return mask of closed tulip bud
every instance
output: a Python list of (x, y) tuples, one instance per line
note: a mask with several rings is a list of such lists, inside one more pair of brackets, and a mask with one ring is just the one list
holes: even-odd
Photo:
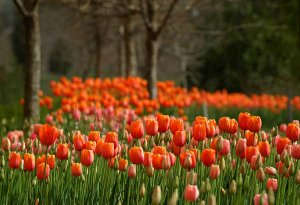
[(157, 205), (160, 204), (161, 198), (161, 187), (159, 186), (155, 186), (152, 193), (152, 203), (153, 205)]
[(216, 179), (220, 174), (220, 170), (219, 165), (211, 165), (210, 169), (209, 176), (211, 179)]
[(262, 167), (262, 160), (260, 155), (256, 155), (252, 157), (251, 160), (251, 167), (253, 170), (257, 170), (258, 168)]
[(176, 205), (178, 201), (178, 189), (175, 189), (175, 190), (172, 195), (169, 201), (168, 200), (168, 205)]
[(86, 181), (85, 176), (82, 174), (81, 176), (80, 174), (80, 178), (83, 183)]
[(140, 192), (138, 193), (140, 193), (140, 197), (142, 197), (142, 199), (145, 195), (146, 189), (145, 190), (145, 185), (143, 182), (140, 188)]
[(24, 170), (24, 160), (22, 158), (20, 165), (20, 170)]
[(179, 186), (179, 177), (177, 176), (176, 175), (175, 180), (173, 186), (174, 188), (178, 188)]
[(271, 175), (276, 175), (277, 173), (276, 169), (273, 167), (267, 166), (269, 167), (266, 167), (264, 171), (265, 171), (266, 174)]
[(37, 178), (35, 177), (32, 181), (32, 185), (35, 186), (37, 183)]
[(226, 195), (226, 190), (225, 189), (221, 187), (220, 190), (221, 195), (224, 196)]
[(243, 163), (240, 167), (239, 171), (243, 176), (245, 173), (245, 165)]
[(151, 166), (146, 167), (146, 175), (152, 177), (154, 174), (154, 169), (152, 165), (149, 165)]
[(206, 191), (206, 185), (204, 181), (202, 181), (201, 184), (200, 189), (200, 193), (205, 193)]
[(205, 205), (205, 201), (202, 200), (200, 203), (200, 205)]
[(133, 164), (131, 164), (128, 168), (128, 177), (130, 178), (134, 178), (136, 175), (136, 166)]
[(248, 174), (245, 178), (244, 187), (247, 191), (248, 190), (250, 186), (250, 178)]
[(256, 176), (259, 181), (262, 182), (265, 180), (265, 174), (263, 169), (262, 168), (261, 166), (257, 171), (257, 172)]
[(268, 189), (268, 195), (269, 205), (274, 205), (275, 203), (275, 197), (273, 189)]
[(2, 167), (5, 166), (5, 159), (3, 155), (1, 157), (1, 161), (0, 162)]
[(230, 182), (230, 188), (229, 191), (230, 189), (230, 194), (235, 194), (237, 189), (236, 183), (235, 180), (232, 180), (231, 184)]
[(289, 175), (293, 175), (295, 170), (295, 166), (293, 162), (292, 163), (291, 161), (290, 166), (288, 170), (289, 171)]
[(2, 149), (6, 151), (10, 150), (11, 146), (11, 144), (10, 140), (6, 137), (2, 139)]
[(214, 195), (210, 195), (210, 197), (208, 199), (208, 205), (216, 205), (217, 204), (216, 201), (216, 197)]
[(280, 156), (280, 160), (283, 162), (285, 162), (288, 157), (288, 154), (286, 149), (284, 149)]
[(280, 161), (280, 155), (278, 153), (275, 157), (275, 163)]
[(216, 150), (218, 154), (223, 148), (223, 138), (220, 136), (217, 141), (216, 146)]
[(254, 203), (254, 205), (268, 205), (268, 195), (265, 193), (261, 193), (263, 194), (256, 194), (253, 199)]
[(189, 184), (193, 185), (197, 184), (197, 173), (196, 173), (192, 171), (189, 172), (188, 171), (186, 176), (187, 184)]
[(300, 170), (298, 169), (295, 176), (295, 182), (298, 184), (300, 184)]
[(205, 184), (205, 188), (207, 192), (210, 192), (211, 190), (211, 184), (209, 178), (207, 178)]
[(237, 180), (237, 184), (238, 186), (242, 186), (243, 184), (243, 178), (241, 173), (239, 173), (239, 176)]

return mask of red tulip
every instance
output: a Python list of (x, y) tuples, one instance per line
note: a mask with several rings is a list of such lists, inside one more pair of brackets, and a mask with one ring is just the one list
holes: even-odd
[(271, 178), (270, 177), (267, 181), (266, 188), (267, 186), (267, 190), (268, 189), (272, 188), (274, 192), (275, 191), (276, 191), (278, 186), (277, 179)]
[(94, 152), (91, 150), (83, 149), (81, 152), (81, 164), (85, 166), (89, 166), (93, 163), (94, 159)]
[(258, 143), (259, 151), (262, 156), (263, 157), (267, 157), (269, 156), (271, 151), (270, 150), (270, 146), (268, 141), (262, 141)]
[(299, 138), (300, 130), (299, 126), (295, 123), (289, 123), (286, 130), (286, 137), (290, 139), (293, 142), (297, 141)]
[(172, 118), (170, 122), (170, 129), (173, 135), (175, 135), (176, 131), (183, 131), (184, 129), (184, 127), (183, 120), (181, 119)]
[(138, 139), (143, 137), (144, 135), (144, 127), (142, 122), (138, 120), (131, 123), (131, 133), (132, 137)]
[(246, 151), (246, 139), (244, 139), (240, 138), (240, 140), (239, 138), (236, 144), (236, 155), (242, 159), (246, 158), (245, 157)]
[(188, 184), (185, 189), (184, 196), (186, 201), (192, 202), (196, 201), (199, 196), (199, 191), (197, 185), (190, 185)]
[(39, 164), (36, 171), (36, 175), (39, 180), (48, 179), (49, 177), (50, 172), (50, 168), (48, 164), (45, 165), (45, 163), (40, 163), (42, 164)]
[(153, 136), (157, 134), (158, 132), (158, 121), (154, 119), (146, 119), (145, 121), (145, 125), (146, 133), (151, 136)]
[(170, 123), (170, 119), (168, 115), (166, 115), (158, 114), (157, 117), (158, 126), (158, 130), (161, 134), (162, 133), (166, 132), (169, 128)]
[(144, 159), (143, 163), (144, 167), (149, 167), (152, 163), (152, 153), (148, 152), (144, 152)]
[(71, 168), (71, 172), (72, 176), (77, 176), (75, 177), (80, 176), (82, 175), (82, 167), (81, 163), (72, 163)]
[(57, 145), (56, 153), (56, 157), (61, 160), (69, 159), (68, 158), (69, 151), (68, 144), (61, 144), (61, 143)]
[(199, 141), (203, 141), (206, 137), (206, 125), (204, 124), (194, 124), (193, 127), (193, 131), (192, 135), (195, 140)]
[(140, 147), (133, 147), (132, 148), (131, 147), (129, 151), (129, 155), (130, 161), (134, 164), (142, 164), (144, 160), (144, 153), (142, 148)]
[(201, 160), (203, 164), (207, 167), (209, 167), (213, 164), (215, 163), (215, 150), (211, 149), (204, 149), (201, 154)]
[(52, 145), (59, 136), (60, 135), (59, 130), (54, 126), (50, 126), (52, 125), (44, 124), (46, 125), (41, 125), (39, 131), (39, 138), (41, 142), (41, 144), (48, 146)]
[(291, 144), (291, 141), (287, 138), (279, 138), (276, 145), (276, 149), (278, 154), (281, 154), (283, 151), (287, 146), (287, 145)]
[(262, 123), (261, 118), (258, 116), (251, 116), (249, 124), (249, 129), (250, 131), (255, 133), (259, 132), (260, 128), (261, 130)]
[(292, 148), (291, 156), (294, 158), (298, 160), (299, 158), (300, 160), (300, 145), (298, 144), (294, 144)]
[(238, 119), (238, 123), (239, 127), (243, 130), (247, 130), (249, 129), (250, 117), (251, 117), (250, 113), (244, 112), (242, 113), (240, 113)]
[(35, 155), (33, 154), (25, 153), (24, 156), (24, 170), (27, 171), (33, 171), (35, 168)]
[(230, 118), (228, 117), (221, 117), (219, 120), (218, 125), (219, 129), (224, 132), (229, 132), (230, 126)]
[(105, 142), (112, 143), (114, 144), (114, 147), (115, 149), (118, 145), (118, 134), (115, 132), (108, 132), (106, 133)]
[(185, 131), (178, 131), (180, 130), (176, 131), (174, 136), (173, 137), (173, 141), (176, 146), (181, 147), (185, 145), (186, 141), (186, 135)]
[(12, 169), (18, 169), (21, 163), (21, 158), (20, 154), (15, 152), (11, 152), (9, 156), (9, 167)]
[(136, 166), (133, 164), (131, 164), (128, 168), (128, 173), (127, 171), (128, 174), (129, 179), (130, 178), (134, 178), (136, 175)]
[(252, 157), (259, 154), (259, 149), (258, 151), (257, 147), (248, 146), (250, 147), (246, 147), (246, 154), (245, 152), (246, 156), (246, 159), (248, 163), (252, 163), (251, 162)]

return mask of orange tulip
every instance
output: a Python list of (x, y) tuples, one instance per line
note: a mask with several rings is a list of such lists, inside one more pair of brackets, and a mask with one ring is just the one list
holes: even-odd
[(176, 146), (181, 147), (185, 145), (186, 141), (186, 135), (185, 131), (181, 131), (180, 130), (176, 131), (174, 136), (173, 137), (173, 142)]
[(48, 164), (45, 165), (45, 163), (40, 163), (42, 164), (39, 164), (36, 171), (36, 175), (39, 180), (48, 179), (49, 177), (50, 172), (50, 168)]
[(166, 115), (158, 114), (157, 117), (158, 126), (158, 130), (161, 134), (162, 133), (166, 132), (169, 128), (170, 123), (170, 119), (168, 115)]
[(94, 141), (87, 141), (85, 144), (84, 148), (88, 150), (90, 150), (95, 151), (96, 147), (96, 142)]
[(244, 131), (249, 129), (250, 117), (251, 117), (250, 113), (244, 112), (243, 112), (239, 114), (238, 120), (238, 124), (241, 129), (244, 130)]
[(221, 117), (219, 120), (218, 125), (219, 129), (224, 132), (228, 132), (230, 127), (230, 118), (228, 117)]
[(238, 130), (238, 123), (235, 119), (231, 119), (230, 122), (230, 126), (228, 132), (231, 134), (233, 134), (237, 132)]
[(83, 149), (81, 152), (81, 164), (85, 166), (89, 166), (93, 163), (94, 159), (94, 152), (91, 150)]
[(41, 125), (39, 131), (39, 138), (41, 142), (41, 144), (48, 146), (52, 145), (59, 136), (60, 135), (59, 130), (54, 126), (50, 126), (52, 125), (44, 124), (46, 125)]
[(88, 136), (88, 140), (90, 141), (94, 141), (97, 142), (100, 138), (100, 132), (98, 131), (90, 131)]
[(146, 133), (151, 136), (153, 136), (157, 134), (158, 130), (158, 122), (154, 119), (146, 119), (145, 121), (145, 125)]
[(161, 170), (163, 167), (163, 157), (164, 155), (157, 154), (153, 154), (152, 157), (152, 162), (153, 168), (155, 168), (157, 170)]
[(118, 162), (119, 165), (118, 170), (123, 171), (125, 171), (127, 168), (128, 164), (128, 160), (121, 158), (120, 158)]
[(293, 142), (297, 141), (299, 138), (300, 130), (299, 126), (295, 123), (289, 123), (286, 130), (286, 137), (287, 137)]
[(172, 118), (170, 122), (170, 129), (173, 135), (175, 135), (176, 131), (183, 131), (184, 129), (184, 127), (183, 120), (181, 119)]
[(268, 157), (270, 154), (270, 146), (268, 141), (262, 141), (258, 143), (259, 151), (263, 158), (264, 157)]
[(61, 160), (69, 159), (68, 158), (69, 151), (68, 144), (63, 144), (61, 143), (57, 145), (56, 153), (56, 157)]
[(77, 134), (74, 135), (73, 140), (74, 147), (76, 151), (82, 151), (80, 150), (84, 149), (85, 143), (86, 143), (82, 135), (77, 133)]
[(95, 152), (97, 155), (101, 155), (102, 145), (104, 143), (102, 139), (99, 139), (97, 142), (95, 150)]
[(128, 167), (127, 174), (128, 172), (128, 177), (130, 178), (134, 178), (136, 175), (136, 165), (132, 164)]
[(134, 164), (142, 164), (144, 160), (144, 153), (142, 148), (140, 147), (133, 147), (132, 148), (131, 147), (129, 151), (129, 155), (130, 161)]
[(138, 120), (131, 123), (131, 133), (132, 137), (138, 139), (143, 137), (144, 135), (144, 130), (143, 123), (140, 121)]
[(206, 136), (210, 138), (214, 136), (216, 133), (216, 124), (215, 120), (208, 120), (206, 123)]
[(21, 158), (20, 154), (15, 152), (11, 152), (9, 156), (9, 167), (12, 169), (18, 169), (21, 163)]
[(192, 151), (187, 151), (182, 153), (181, 152), (179, 159), (182, 166), (183, 167), (187, 169), (192, 169), (196, 167), (196, 157), (194, 152)]
[(245, 156), (246, 156), (246, 160), (248, 163), (252, 163), (251, 162), (252, 157), (259, 154), (259, 149), (258, 151), (257, 147), (248, 146), (250, 147), (246, 147), (246, 151)]
[(255, 133), (259, 132), (260, 128), (261, 130), (262, 123), (261, 118), (258, 116), (251, 116), (250, 118), (249, 125), (249, 129), (250, 131)]
[(167, 147), (159, 146), (154, 146), (153, 150), (152, 151), (153, 154), (158, 154), (165, 155), (167, 153), (166, 148)]
[(209, 167), (213, 164), (215, 163), (215, 150), (211, 149), (204, 149), (201, 154), (201, 160), (203, 164), (207, 167)]
[(118, 145), (118, 134), (115, 132), (108, 132), (106, 133), (105, 142), (112, 143), (114, 144), (114, 147), (115, 149)]
[(192, 134), (193, 138), (197, 141), (203, 141), (206, 137), (206, 125), (204, 124), (194, 124), (193, 126), (193, 130)]
[(113, 158), (115, 155), (114, 145), (115, 144), (111, 143), (104, 142), (101, 146), (101, 153), (102, 157), (106, 159)]
[(72, 176), (76, 176), (75, 177), (83, 175), (82, 174), (82, 167), (81, 163), (72, 163), (71, 168), (71, 172)]
[(286, 138), (279, 138), (278, 142), (277, 140), (276, 149), (278, 154), (281, 154), (286, 147), (290, 144), (291, 144), (291, 143), (290, 139)]
[[(55, 155), (48, 155), (47, 162), (47, 163), (52, 171), (53, 167), (54, 168), (56, 163), (54, 162), (56, 162), (55, 159)], [(45, 161), (45, 156), (44, 159)]]
[(33, 154), (25, 153), (24, 156), (24, 170), (27, 171), (33, 171), (35, 168), (35, 155)]
[(256, 146), (258, 139), (258, 138), (256, 134), (252, 132), (247, 130), (246, 132), (245, 130), (245, 137), (247, 141), (247, 146)]
[(209, 177), (212, 179), (214, 179), (218, 178), (218, 177), (220, 174), (220, 170), (219, 165), (215, 165), (213, 163), (210, 167)]

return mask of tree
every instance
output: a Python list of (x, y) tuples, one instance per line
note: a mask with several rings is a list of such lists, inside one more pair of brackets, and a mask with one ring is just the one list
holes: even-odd
[[(141, 16), (143, 20), (146, 31), (146, 43), (145, 41), (146, 52), (145, 65), (147, 81), (147, 88), (151, 99), (157, 98), (157, 89), (156, 85), (157, 81), (158, 60), (158, 56), (159, 44), (160, 36), (168, 21), (175, 7), (179, 0), (172, 0), (168, 3), (166, 12), (159, 12), (159, 8), (165, 7), (163, 5), (159, 5), (158, 0), (139, 0), (139, 4), (141, 12)], [(167, 4), (164, 2), (160, 4)]]
[(23, 23), (25, 30), (25, 41), (26, 59), (24, 71), (25, 82), (24, 89), (24, 98), (25, 102), (24, 107), (24, 119), (38, 121), (40, 112), (39, 105), (39, 100), (38, 93), (40, 89), (40, 83), (41, 61), (41, 56), (40, 35), (39, 14), (38, 9), (40, 0), (13, 0), (16, 6), (23, 19)]

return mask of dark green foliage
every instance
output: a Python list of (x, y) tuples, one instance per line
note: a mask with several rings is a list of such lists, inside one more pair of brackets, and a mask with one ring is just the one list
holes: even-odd
[[(206, 36), (207, 42), (204, 50), (202, 50), (197, 59), (197, 65), (189, 69), (189, 82), (190, 86), (198, 86), (205, 89), (213, 91), (214, 90), (227, 89), (231, 92), (243, 92), (247, 93), (268, 92), (278, 92), (285, 93), (288, 87), (295, 87), (294, 83), (300, 80), (299, 57), (298, 12), (298, 0), (286, 1), (277, 1), (243, 0), (229, 1), (223, 0), (217, 3), (222, 9), (222, 15), (212, 17), (208, 17), (209, 27), (215, 30), (220, 30), (220, 35), (214, 36)], [(290, 85), (286, 84), (290, 81)]]

